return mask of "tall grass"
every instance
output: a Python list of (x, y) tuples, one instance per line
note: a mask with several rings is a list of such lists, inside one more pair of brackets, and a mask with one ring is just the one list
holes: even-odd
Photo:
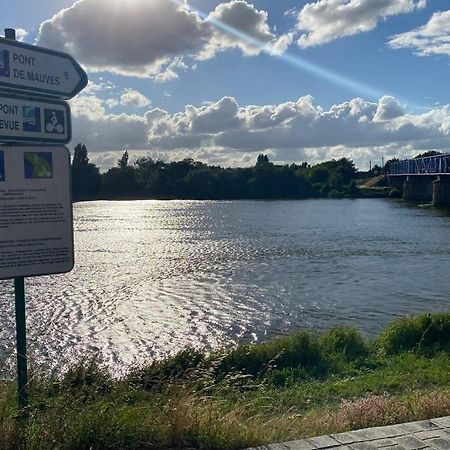
[(92, 361), (75, 365), (60, 377), (34, 375), (30, 383), (31, 403), (27, 423), (17, 421), (16, 395), (14, 382), (1, 382), (0, 387), (0, 450), (20, 449), (26, 441), (27, 449), (156, 449), (171, 448), (234, 449), (321, 434), (450, 414), (450, 313), (409, 317), (394, 321), (374, 341), (368, 341), (358, 330), (348, 327), (335, 328), (324, 333), (301, 332), (257, 345), (241, 345), (232, 349), (215, 351), (210, 354), (188, 349), (173, 357), (131, 370), (127, 376), (118, 381)]

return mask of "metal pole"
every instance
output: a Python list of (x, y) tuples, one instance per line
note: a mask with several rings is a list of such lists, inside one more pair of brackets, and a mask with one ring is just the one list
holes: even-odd
[[(27, 367), (26, 344), (26, 327), (25, 304), (25, 286), (24, 277), (18, 277), (14, 279), (15, 293), (16, 336), (17, 360), (18, 394), (20, 412), (19, 416), (25, 419), (28, 415), (28, 380)], [(16, 30), (11, 28), (5, 28), (5, 39), (16, 40)]]
[(14, 279), (15, 289), (15, 301), (16, 323), (17, 364), (18, 388), (18, 393), (20, 412), (20, 416), (26, 418), (28, 414), (28, 385), (27, 365), (26, 346), (26, 327), (25, 304), (25, 288), (24, 277), (19, 277)]
[(5, 38), (8, 39), (12, 40), (16, 40), (16, 30), (11, 28), (5, 28)]

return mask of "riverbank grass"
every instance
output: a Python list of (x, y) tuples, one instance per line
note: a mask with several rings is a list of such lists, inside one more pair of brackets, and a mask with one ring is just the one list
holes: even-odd
[(450, 415), (450, 313), (415, 316), (395, 321), (382, 331), (374, 341), (368, 341), (358, 330), (346, 327), (333, 329), (321, 334), (302, 332), (257, 345), (241, 345), (234, 349), (217, 351), (209, 355), (193, 350), (187, 350), (175, 356), (145, 367), (135, 368), (124, 379), (116, 380), (94, 363), (85, 363), (74, 366), (61, 378), (33, 375), (30, 383), (31, 403), (28, 420), (22, 424), (17, 420), (15, 384), (7, 381), (0, 384), (0, 450), (17, 449), (26, 441), (28, 449), (131, 449), (170, 448), (235, 449), (366, 427)]

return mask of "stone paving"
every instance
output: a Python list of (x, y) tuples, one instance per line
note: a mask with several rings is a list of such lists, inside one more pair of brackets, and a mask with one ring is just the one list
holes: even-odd
[(250, 450), (313, 450), (320, 449), (365, 450), (379, 449), (412, 450), (430, 449), (437, 450), (450, 450), (450, 416), (440, 418), (388, 426), (364, 429), (295, 441), (258, 447)]

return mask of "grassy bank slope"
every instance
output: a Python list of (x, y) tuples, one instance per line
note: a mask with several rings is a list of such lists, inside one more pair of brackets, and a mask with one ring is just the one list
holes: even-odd
[(258, 345), (243, 345), (233, 350), (216, 352), (210, 355), (188, 350), (172, 358), (134, 370), (123, 380), (114, 380), (94, 364), (81, 364), (71, 370), (61, 379), (50, 379), (34, 375), (30, 387), (32, 401), (29, 420), (22, 428), (16, 419), (15, 384), (10, 382), (0, 383), (0, 449), (11, 449), (20, 447), (20, 434), (27, 440), (28, 449), (124, 449), (169, 448), (236, 449), (254, 445), (358, 428), (433, 417), (450, 414), (450, 313), (412, 317), (393, 322), (371, 343), (353, 328), (337, 328), (321, 334), (303, 332)]

